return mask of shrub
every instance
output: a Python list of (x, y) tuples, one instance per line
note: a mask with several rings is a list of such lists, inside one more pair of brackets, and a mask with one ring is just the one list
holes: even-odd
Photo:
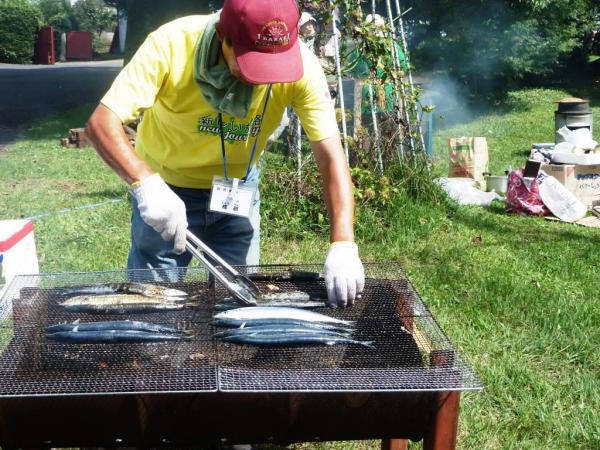
[[(268, 163), (262, 167), (261, 186), (261, 214), (265, 224), (263, 228), (265, 232), (273, 232), (285, 238), (298, 238), (311, 233), (328, 233), (329, 222), (323, 200), (321, 178), (314, 163), (304, 165), (302, 180), (298, 180), (295, 164), (278, 155), (267, 154)], [(415, 155), (407, 157), (398, 163), (389, 165), (383, 177), (371, 169), (355, 167), (350, 169), (354, 187), (354, 195), (356, 207), (357, 233), (361, 227), (361, 222), (365, 221), (369, 226), (382, 229), (395, 219), (397, 210), (412, 204), (447, 209), (449, 205), (447, 198), (438, 184), (434, 182), (428, 162), (424, 156)]]
[(37, 32), (42, 23), (42, 14), (38, 7), (35, 5), (20, 1), (13, 1), (11, 2), (0, 3), (0, 62), (21, 64), (26, 63), (31, 63), (33, 55)]

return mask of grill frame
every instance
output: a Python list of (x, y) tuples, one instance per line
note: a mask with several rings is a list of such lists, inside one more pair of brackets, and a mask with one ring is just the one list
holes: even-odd
[[(213, 304), (229, 294), (220, 286), (210, 286), (208, 273), (203, 268), (192, 268), (181, 271), (180, 281), (169, 286), (183, 288), (207, 302), (206, 307), (184, 312), (133, 315), (125, 318), (156, 321), (156, 317), (161, 317), (160, 323), (177, 326), (193, 325), (195, 330), (203, 330), (203, 353), (203, 363), (192, 367), (202, 376), (209, 379), (206, 383), (174, 383), (163, 389), (159, 387), (139, 389), (104, 389), (103, 393), (90, 389), (54, 389), (46, 393), (24, 388), (15, 392), (2, 391), (7, 381), (14, 382), (7, 374), (8, 365), (0, 369), (0, 398), (36, 396), (72, 396), (88, 395), (198, 393), (223, 391), (228, 393), (321, 392), (400, 392), (481, 390), (481, 381), (454, 348), (408, 279), (397, 265), (390, 263), (365, 264), (367, 280), (364, 298), (352, 308), (332, 311), (324, 308), (325, 312), (343, 318), (358, 319), (357, 335), (359, 339), (369, 339), (368, 333), (361, 335), (361, 326), (367, 323), (366, 329), (370, 332), (378, 328), (376, 337), (399, 337), (398, 329), (406, 331), (420, 352), (421, 367), (381, 367), (385, 360), (370, 368), (353, 365), (352, 357), (369, 364), (370, 351), (342, 346), (293, 349), (249, 349), (239, 346), (217, 342), (211, 337), (215, 329), (210, 325)], [(145, 280), (151, 276), (164, 277), (166, 273), (141, 270), (36, 275), (15, 277), (0, 302), (4, 306), (14, 302), (14, 331), (46, 325), (62, 318), (70, 322), (77, 317), (67, 312), (55, 317), (46, 311), (45, 317), (39, 310), (44, 300), (35, 299), (35, 293), (47, 293), (46, 299), (54, 300), (53, 293), (56, 287), (133, 280)], [(325, 291), (324, 282), (313, 280), (258, 281), (260, 288), (270, 285), (285, 290), (303, 289), (323, 298)], [(270, 265), (238, 268), (242, 273), (252, 276), (257, 272), (271, 274), (294, 272), (317, 272), (321, 265)], [(277, 355), (289, 365), (291, 361), (298, 361), (291, 367), (262, 367), (261, 358), (255, 367), (248, 355), (257, 353)], [(377, 302), (371, 298), (378, 286), (391, 289), (398, 294), (393, 303)], [(319, 367), (319, 361), (326, 361), (332, 355), (343, 363), (347, 353), (351, 353), (350, 367)], [(179, 349), (187, 343), (133, 344), (142, 348)], [(125, 317), (108, 317), (96, 315), (85, 320), (107, 320)], [(231, 363), (231, 354), (242, 353), (241, 363)], [(69, 349), (69, 344), (44, 343), (55, 347)], [(410, 379), (420, 379), (424, 382), (411, 385)], [(385, 331), (385, 325), (390, 322), (395, 328)], [(272, 379), (271, 384), (265, 386), (264, 377)], [(319, 380), (306, 382), (308, 375)], [(31, 355), (26, 349), (21, 349), (22, 355)], [(6, 352), (0, 347), (2, 362)], [(397, 356), (392, 350), (384, 356)], [(131, 344), (116, 344), (129, 349)], [(34, 317), (35, 313), (43, 315), (42, 319)], [(125, 371), (121, 379), (132, 373)], [(307, 375), (300, 368), (311, 372)]]
[[(256, 442), (281, 443), (333, 440), (384, 439), (386, 448), (396, 448), (399, 439), (424, 440), (425, 448), (452, 449), (456, 439), (460, 390), (481, 389), (481, 384), (474, 374), (477, 383), (455, 390), (385, 391), (340, 391), (252, 392), (212, 391), (103, 393), (0, 396), (0, 445), (4, 448), (128, 447), (157, 448)], [(398, 307), (404, 323), (412, 332), (429, 367), (456, 375), (457, 360), (463, 363), (453, 347), (447, 347), (448, 340), (414, 290)], [(75, 275), (78, 281), (97, 280), (98, 274), (109, 281), (126, 281), (122, 277), (148, 276), (147, 273), (110, 272)], [(293, 265), (244, 268), (247, 274), (258, 271), (320, 270), (320, 266)], [(395, 279), (402, 275), (396, 267), (366, 264), (367, 277), (375, 272), (380, 276)], [(40, 289), (39, 283), (20, 283), (17, 276), (6, 293), (12, 296), (23, 288)], [(1, 328), (20, 326), (19, 307), (31, 308), (32, 304), (17, 305), (15, 322), (0, 321)], [(206, 272), (190, 269), (185, 276), (201, 282), (207, 282)], [(64, 279), (65, 274), (51, 274), (43, 276), (52, 284)], [(214, 290), (215, 298), (226, 294), (218, 287)], [(0, 301), (0, 313), (6, 301), (6, 294)], [(0, 327), (0, 352), (3, 348), (3, 335)]]

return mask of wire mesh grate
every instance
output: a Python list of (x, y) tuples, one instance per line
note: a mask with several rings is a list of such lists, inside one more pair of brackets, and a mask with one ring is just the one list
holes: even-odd
[[(16, 277), (0, 301), (0, 311), (13, 312), (3, 320), (0, 313), (0, 396), (95, 394), (142, 392), (249, 391), (380, 391), (469, 390), (482, 388), (480, 380), (454, 348), (406, 277), (396, 265), (389, 263), (365, 264), (366, 284), (362, 299), (351, 308), (340, 309), (316, 308), (316, 312), (355, 322), (354, 340), (372, 342), (373, 348), (351, 345), (285, 347), (257, 347), (221, 342), (212, 336), (219, 330), (210, 324), (215, 304), (230, 296), (222, 286), (214, 286), (203, 268), (191, 268), (175, 274), (158, 271), (121, 271), (33, 275)], [(186, 291), (193, 300), (194, 305), (175, 311), (122, 315), (104, 315), (68, 312), (59, 305), (63, 287), (125, 282), (129, 280), (165, 279), (168, 274), (173, 281), (161, 284)], [(77, 345), (45, 340), (44, 327), (52, 324), (125, 319), (145, 321), (191, 331), (194, 337), (190, 340), (154, 343)], [(253, 279), (263, 293), (301, 291), (309, 293), (312, 298), (326, 298), (325, 286), (317, 265), (276, 265), (238, 268)]]

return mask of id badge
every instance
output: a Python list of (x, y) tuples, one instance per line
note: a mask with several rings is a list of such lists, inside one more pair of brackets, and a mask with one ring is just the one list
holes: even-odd
[(253, 208), (254, 200), (257, 190), (257, 183), (253, 182), (243, 182), (237, 178), (226, 179), (220, 176), (214, 176), (213, 178), (209, 210), (216, 212), (244, 217), (250, 217)]

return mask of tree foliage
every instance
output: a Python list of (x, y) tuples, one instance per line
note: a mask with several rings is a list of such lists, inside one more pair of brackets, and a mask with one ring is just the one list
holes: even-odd
[(121, 1), (127, 13), (128, 23), (126, 49), (126, 59), (129, 59), (141, 44), (149, 33), (153, 31), (161, 25), (167, 22), (186, 15), (199, 14), (206, 14), (213, 12), (222, 7), (223, 0), (147, 0), (142, 2), (134, 0), (123, 0)]
[(599, 7), (595, 0), (433, 0), (425, 2), (405, 2), (404, 7), (414, 6), (410, 13), (412, 44), (420, 68), (444, 70), (472, 87), (479, 88), (500, 89), (525, 78), (547, 76), (581, 54), (585, 37), (593, 28)]
[(103, 0), (78, 0), (72, 7), (73, 17), (77, 25), (77, 29), (81, 31), (89, 31), (99, 34), (103, 31), (108, 30), (112, 30), (116, 24), (116, 12), (114, 8), (107, 6)]
[(42, 23), (42, 15), (38, 7), (25, 1), (14, 0), (10, 1), (0, 1), (0, 62), (11, 63), (31, 63), (34, 51), (34, 45), (37, 32)]
[(60, 33), (70, 30), (76, 29), (76, 26), (69, 0), (38, 0), (38, 5), (42, 12), (45, 25), (53, 26), (55, 32)]

